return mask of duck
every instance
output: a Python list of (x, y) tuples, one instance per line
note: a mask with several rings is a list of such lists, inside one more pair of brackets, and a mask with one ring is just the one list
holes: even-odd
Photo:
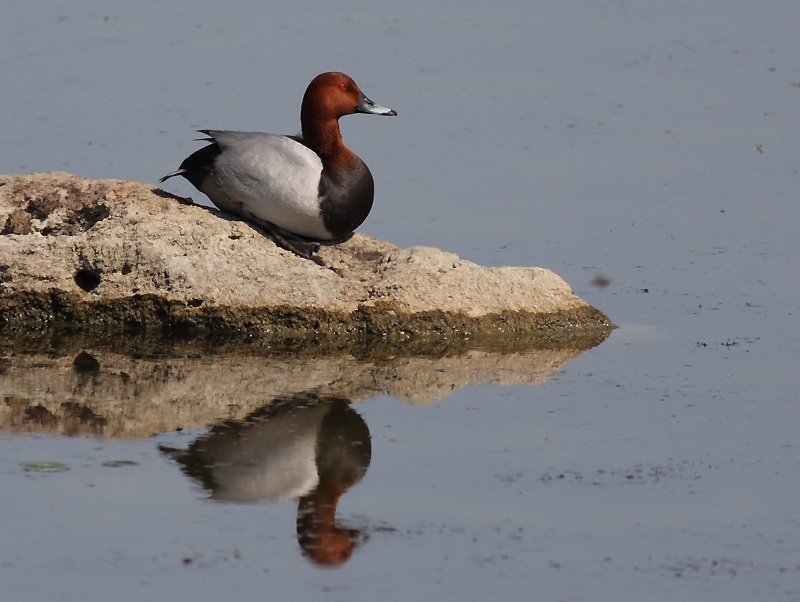
[(313, 260), (323, 265), (315, 255), (322, 242), (337, 243), (348, 239), (370, 214), (374, 198), (374, 179), (365, 162), (344, 145), (338, 121), (341, 116), (358, 113), (396, 117), (397, 111), (376, 104), (365, 95), (351, 77), (341, 72), (326, 72), (315, 77), (306, 89), (301, 106), (301, 134), (287, 135), (257, 132), (203, 129), (198, 131), (208, 137), (198, 140), (211, 143), (186, 157), (177, 169), (160, 178), (161, 183), (175, 176), (182, 176), (207, 197), (220, 211), (238, 216), (259, 227), (281, 247), (303, 258)]

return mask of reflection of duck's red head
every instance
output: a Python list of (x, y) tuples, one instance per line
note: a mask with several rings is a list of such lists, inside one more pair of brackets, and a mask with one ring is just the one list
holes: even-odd
[(345, 530), (341, 530), (340, 532), (323, 538), (321, 540), (305, 550), (306, 556), (315, 564), (320, 566), (333, 568), (341, 565), (348, 561), (356, 547), (358, 538), (352, 537), (350, 533)]
[(298, 511), (298, 541), (305, 555), (315, 564), (322, 566), (333, 567), (341, 565), (349, 559), (361, 539), (361, 535), (358, 530), (345, 528), (336, 525), (335, 515), (338, 496), (329, 502), (321, 500), (321, 496), (315, 494), (302, 498)]
[(369, 465), (371, 457), (371, 444), (369, 430), (362, 418), (345, 403), (334, 405), (324, 419), (317, 444), (316, 460), (319, 479), (319, 484), (315, 490), (300, 499), (298, 507), (297, 528), (298, 541), (305, 555), (315, 564), (332, 567), (340, 565), (348, 560), (359, 543), (364, 540), (364, 534), (358, 530), (338, 526), (336, 519), (336, 511), (339, 498), (354, 484), (362, 479)]

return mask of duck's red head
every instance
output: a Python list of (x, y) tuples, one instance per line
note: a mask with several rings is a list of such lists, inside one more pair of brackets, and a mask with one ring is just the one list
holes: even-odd
[(352, 78), (342, 72), (326, 72), (315, 77), (309, 85), (302, 100), (301, 115), (302, 132), (307, 144), (323, 156), (342, 143), (337, 121), (342, 116), (355, 113), (363, 113), (390, 116), (397, 115), (396, 111), (378, 105), (366, 97)]

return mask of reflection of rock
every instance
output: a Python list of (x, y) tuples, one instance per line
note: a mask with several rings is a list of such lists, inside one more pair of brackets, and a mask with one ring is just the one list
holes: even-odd
[(336, 518), (337, 505), (341, 496), (364, 476), (371, 460), (371, 443), (368, 426), (345, 400), (321, 397), (314, 394), (300, 394), (289, 398), (275, 399), (242, 421), (227, 421), (217, 425), (200, 437), (186, 450), (162, 448), (163, 452), (178, 462), (184, 472), (201, 483), (212, 499), (230, 502), (280, 502), (299, 498), (296, 524), (298, 541), (305, 555), (315, 563), (328, 566), (341, 564), (349, 558), (357, 545), (366, 539), (361, 531), (342, 525)]
[(403, 356), (397, 347), (372, 346), (373, 356), (344, 353), (317, 355), (314, 347), (299, 347), (290, 354), (238, 343), (229, 347), (218, 345), (214, 348), (150, 346), (123, 348), (123, 340), (106, 344), (94, 339), (45, 340), (23, 353), (19, 344), (9, 352), (12, 342), (0, 347), (0, 429), (30, 432), (95, 433), (107, 436), (146, 436), (175, 429), (203, 427), (225, 419), (241, 419), (272, 399), (309, 391), (328, 396), (338, 396), (357, 402), (381, 393), (420, 404), (439, 399), (466, 385), (481, 383), (508, 384), (544, 382), (569, 360), (581, 353), (583, 349), (469, 349), (462, 345), (450, 350), (437, 350), (437, 356)]
[(376, 376), (381, 386), (380, 392), (417, 404), (429, 403), (448, 396), (458, 389), (471, 384), (495, 384), (500, 385), (544, 383), (568, 361), (581, 354), (583, 350), (532, 350), (516, 353), (499, 353), (475, 349), (466, 351), (457, 356), (432, 359), (418, 357), (397, 359), (392, 364), (384, 366)]
[(117, 328), (143, 328), (174, 332), (245, 331), (273, 337), (339, 338), (356, 333), (396, 338), (494, 333), (510, 334), (536, 331), (568, 342), (580, 330), (609, 327), (609, 318), (577, 297), (560, 277), (546, 269), (514, 267), (486, 268), (437, 249), (418, 247), (404, 249), (358, 234), (344, 244), (323, 247), (319, 255), (337, 271), (331, 271), (282, 250), (249, 224), (171, 196), (153, 187), (131, 181), (89, 180), (63, 173), (0, 177), (0, 324), (16, 327), (55, 327), (96, 332)]

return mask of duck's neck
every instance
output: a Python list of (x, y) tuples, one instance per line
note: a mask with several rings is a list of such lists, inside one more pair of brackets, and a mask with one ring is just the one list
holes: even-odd
[(317, 153), (323, 160), (323, 162), (337, 158), (347, 156), (350, 152), (344, 145), (342, 139), (340, 130), (338, 120), (334, 118), (327, 119), (321, 122), (316, 118), (312, 124), (301, 116), (301, 122), (303, 138), (306, 145)]

